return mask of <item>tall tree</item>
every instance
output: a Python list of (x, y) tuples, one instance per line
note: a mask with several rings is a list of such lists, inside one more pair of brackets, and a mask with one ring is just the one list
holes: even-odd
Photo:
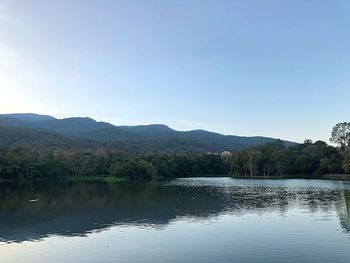
[(342, 122), (344, 123), (339, 123), (334, 126), (331, 136), (330, 141), (339, 145), (343, 150), (349, 147), (350, 145), (350, 122)]

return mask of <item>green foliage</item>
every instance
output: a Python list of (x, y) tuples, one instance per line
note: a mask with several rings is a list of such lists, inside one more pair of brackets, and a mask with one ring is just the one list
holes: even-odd
[(342, 167), (346, 173), (350, 173), (350, 150), (349, 150), (345, 152), (344, 155), (344, 159), (342, 165)]
[(188, 177), (222, 175), (232, 174), (246, 177), (299, 175), (301, 177), (334, 174), (350, 173), (350, 152), (328, 145), (322, 141), (317, 141), (313, 144), (309, 139), (304, 143), (287, 148), (282, 141), (276, 140), (275, 142), (234, 153), (230, 156), (222, 156), (218, 154), (167, 154), (161, 153), (142, 155), (132, 155), (107, 148), (97, 148), (82, 149), (78, 148), (58, 149), (39, 149), (35, 147), (15, 147), (0, 150), (0, 179), (25, 180), (36, 181), (63, 178), (70, 178), (75, 180), (87, 178), (115, 180), (146, 181), (162, 179), (170, 179), (180, 177)]
[(209, 175), (228, 174), (229, 170), (229, 160), (222, 159), (220, 155), (209, 154), (203, 155), (174, 155), (158, 154), (143, 156), (128, 155), (117, 151), (105, 150), (80, 150), (78, 149), (54, 151), (38, 151), (29, 147), (18, 147), (5, 150), (0, 150), (0, 179), (28, 180), (32, 181), (45, 180), (59, 178), (69, 178), (76, 180), (88, 178), (103, 179), (107, 177), (122, 178), (133, 181), (140, 180), (146, 181), (160, 178), (169, 179), (179, 177), (202, 176)]
[(344, 159), (345, 163), (342, 164), (343, 157), (339, 149), (328, 145), (324, 142), (320, 141), (313, 143), (309, 140), (306, 140), (304, 144), (297, 145), (292, 147), (286, 147), (279, 141), (261, 146), (248, 150), (236, 153), (233, 155), (231, 163), (231, 173), (236, 175), (253, 176), (257, 175), (264, 176), (302, 175), (316, 175), (342, 173), (350, 171), (345, 169), (347, 166), (346, 158)]
[(344, 123), (339, 123), (335, 125), (332, 131), (330, 141), (339, 145), (343, 150), (349, 147), (350, 145), (350, 122), (342, 122)]

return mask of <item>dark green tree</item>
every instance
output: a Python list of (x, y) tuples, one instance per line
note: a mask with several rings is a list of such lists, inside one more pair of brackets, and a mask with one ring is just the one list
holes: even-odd
[(339, 123), (334, 126), (332, 131), (330, 141), (334, 143), (339, 145), (341, 149), (345, 150), (345, 149), (349, 147), (350, 143), (350, 122), (342, 122), (344, 123)]

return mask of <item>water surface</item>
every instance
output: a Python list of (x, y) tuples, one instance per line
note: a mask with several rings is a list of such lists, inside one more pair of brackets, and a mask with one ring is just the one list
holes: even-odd
[(102, 183), (66, 183), (39, 185), (0, 184), (0, 262), (172, 262), (350, 262), (350, 183), (340, 181), (300, 180), (248, 180), (225, 178), (187, 178), (164, 183), (133, 184), (123, 183), (112, 184)]

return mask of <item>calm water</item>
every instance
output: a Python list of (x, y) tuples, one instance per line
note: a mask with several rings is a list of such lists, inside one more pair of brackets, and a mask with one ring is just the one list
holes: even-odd
[(0, 262), (162, 262), (346, 262), (350, 262), (350, 186), (349, 182), (309, 180), (238, 180), (227, 178), (198, 178), (196, 179), (179, 179), (171, 182), (143, 184), (65, 183), (54, 185), (20, 185), (0, 184)]

